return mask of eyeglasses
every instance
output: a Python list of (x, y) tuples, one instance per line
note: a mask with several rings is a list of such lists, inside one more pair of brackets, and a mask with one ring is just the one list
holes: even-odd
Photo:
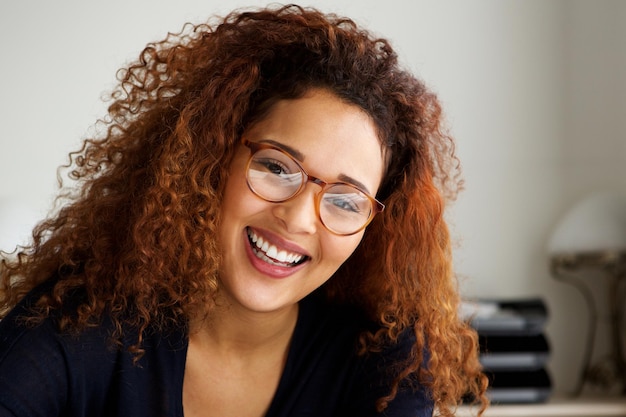
[(352, 235), (364, 229), (371, 221), (376, 214), (383, 211), (385, 206), (373, 197), (353, 185), (341, 182), (329, 183), (307, 174), (303, 167), (290, 155), (281, 149), (266, 143), (251, 142), (244, 139), (242, 144), (252, 151), (246, 167), (246, 177), (248, 186), (253, 193), (264, 200), (277, 203), (287, 201), (297, 196), (305, 187), (308, 182), (312, 182), (323, 188), (316, 196), (316, 212), (322, 224), (331, 232), (337, 235)]

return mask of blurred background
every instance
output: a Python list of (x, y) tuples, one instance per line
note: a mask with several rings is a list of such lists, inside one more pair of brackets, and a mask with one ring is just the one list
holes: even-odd
[[(550, 311), (547, 333), (551, 343), (550, 369), (557, 392), (571, 393), (579, 375), (587, 315), (581, 295), (575, 289), (553, 279), (550, 273), (547, 244), (560, 218), (579, 200), (597, 191), (626, 192), (626, 3), (618, 0), (479, 0), (467, 1), (431, 0), (308, 0), (299, 4), (349, 16), (393, 43), (404, 64), (440, 96), (463, 166), (466, 188), (447, 214), (456, 243), (455, 260), (464, 298), (542, 296)], [(211, 15), (223, 15), (235, 8), (268, 4), (257, 0), (146, 0), (94, 2), (75, 0), (2, 0), (0, 8), (0, 248), (9, 250), (28, 237), (28, 229), (48, 211), (57, 189), (57, 167), (67, 162), (67, 154), (76, 149), (107, 108), (100, 98), (114, 86), (116, 70), (136, 57), (145, 44), (180, 30), (185, 22), (201, 22)]]

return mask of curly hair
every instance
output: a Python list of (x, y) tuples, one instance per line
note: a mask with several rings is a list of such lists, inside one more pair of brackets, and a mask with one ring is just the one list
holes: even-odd
[[(220, 204), (229, 164), (243, 131), (262, 118), (277, 100), (301, 97), (313, 88), (325, 89), (366, 111), (375, 123), (380, 140), (389, 158), (378, 196), (387, 208), (370, 223), (358, 248), (322, 288), (330, 301), (356, 306), (380, 325), (380, 331), (361, 335), (361, 352), (375, 351), (396, 340), (401, 332), (413, 326), (417, 339), (412, 355), (398, 373), (390, 393), (376, 403), (381, 411), (396, 394), (403, 381), (416, 378), (429, 388), (440, 414), (450, 416), (466, 393), (486, 408), (486, 379), (480, 369), (476, 333), (457, 316), (459, 297), (451, 260), (451, 242), (443, 214), (446, 203), (462, 186), (452, 138), (445, 132), (441, 107), (435, 95), (400, 65), (389, 41), (375, 37), (346, 18), (292, 6), (233, 12), (224, 18), (186, 27), (161, 41), (147, 45), (136, 61), (118, 73), (119, 84), (112, 92), (107, 118), (98, 122), (106, 129), (84, 141), (82, 149), (71, 153), (66, 173), (75, 184), (63, 187), (57, 211), (33, 230), (33, 242), (14, 256), (3, 255), (0, 286), (0, 314), (4, 314), (30, 290), (52, 276), (59, 277), (52, 292), (39, 300), (40, 318), (58, 309), (78, 287), (84, 290), (84, 299), (75, 311), (62, 313), (61, 327), (77, 330), (96, 324), (104, 313), (111, 316), (120, 338), (127, 324), (140, 331), (133, 350), (141, 355), (141, 334), (146, 330), (185, 325), (201, 308), (214, 302), (221, 256), (216, 232), (220, 219)], [(428, 352), (427, 366), (423, 366), (423, 351)]]

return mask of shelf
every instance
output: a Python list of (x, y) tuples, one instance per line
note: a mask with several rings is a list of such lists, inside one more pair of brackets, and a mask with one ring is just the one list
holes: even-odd
[[(492, 405), (483, 416), (488, 417), (607, 417), (626, 416), (626, 398), (612, 398), (556, 398), (551, 400), (546, 403), (537, 404), (501, 405)], [(466, 406), (461, 406), (456, 414), (459, 417), (468, 417), (476, 415), (476, 410)]]

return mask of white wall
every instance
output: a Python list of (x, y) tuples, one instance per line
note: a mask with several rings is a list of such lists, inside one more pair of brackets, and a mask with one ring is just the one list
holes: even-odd
[(568, 179), (564, 192), (566, 201), (573, 202), (600, 186), (610, 189), (626, 189), (626, 96), (626, 3), (622, 1), (587, 2), (580, 0), (575, 2), (568, 8), (566, 33), (569, 41), (566, 50), (566, 68), (565, 75), (567, 79), (565, 133), (567, 146), (563, 146), (563, 176)]
[[(559, 160), (559, 175), (561, 182), (558, 216), (590, 194), (602, 191), (624, 194), (626, 189), (626, 2), (617, 0), (607, 1), (593, 1), (578, 0), (565, 2), (564, 15), (564, 32), (563, 77), (566, 87), (563, 91), (563, 136), (560, 143)], [(555, 346), (563, 354), (553, 360), (562, 386), (569, 386), (581, 370), (578, 365), (582, 356), (581, 334), (586, 336), (586, 328), (589, 318), (581, 294), (573, 289), (558, 285), (547, 289), (556, 316), (550, 328)], [(597, 364), (602, 357), (609, 352), (609, 321), (607, 303), (608, 282), (605, 276), (589, 276), (583, 282), (587, 284), (605, 284), (592, 287), (600, 318), (592, 364)]]
[[(626, 189), (626, 145), (623, 122), (625, 104), (626, 34), (626, 4), (616, 1), (514, 0), (445, 1), (409, 0), (310, 0), (302, 4), (346, 14), (393, 41), (405, 63), (437, 91), (443, 101), (464, 167), (467, 188), (448, 215), (458, 244), (456, 262), (465, 295), (493, 297), (544, 295), (551, 309), (549, 331), (554, 355), (551, 366), (558, 392), (572, 390), (582, 349), (577, 346), (584, 317), (578, 293), (549, 277), (544, 245), (556, 220), (569, 204), (585, 193), (605, 184)], [(235, 7), (267, 4), (263, 1), (218, 0), (110, 0), (106, 2), (86, 2), (78, 0), (7, 0), (0, 2), (0, 50), (0, 201), (21, 201), (25, 211), (45, 212), (56, 189), (56, 168), (64, 162), (105, 108), (99, 97), (113, 86), (115, 70), (134, 57), (147, 42), (162, 38), (167, 31), (178, 31), (185, 21), (200, 22), (213, 13), (223, 14)]]

